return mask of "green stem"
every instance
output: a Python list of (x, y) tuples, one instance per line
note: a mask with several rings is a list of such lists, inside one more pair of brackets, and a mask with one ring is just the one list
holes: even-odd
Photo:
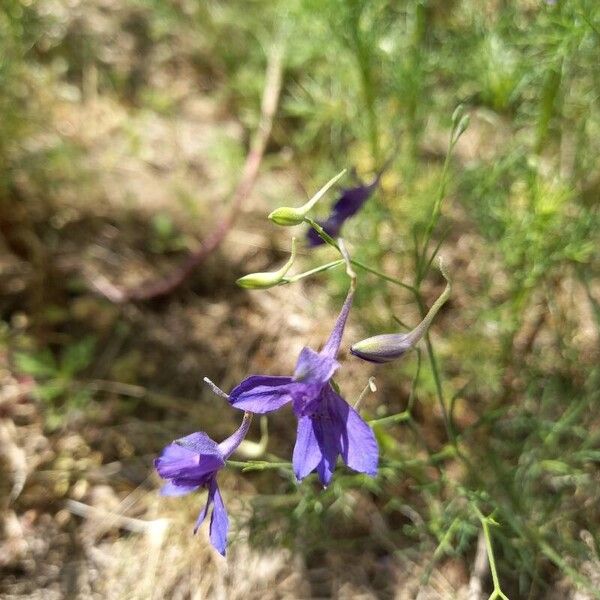
[[(449, 440), (452, 444), (459, 455), (462, 455), (459, 451), (456, 436), (450, 420), (449, 414), (446, 407), (438, 364), (430, 337), (428, 332), (424, 335), (427, 353), (429, 360), (436, 390), (438, 400), (442, 414), (447, 435)], [(419, 308), (422, 318), (425, 318), (427, 311), (419, 292), (416, 297)]]
[[(416, 289), (412, 286), (401, 281), (361, 262), (355, 259), (351, 259), (351, 264), (361, 269), (371, 273), (382, 279), (411, 291), (415, 296), (417, 293)], [(309, 217), (305, 217), (305, 222), (310, 225), (320, 238), (327, 244), (341, 253), (338, 243), (324, 230), (322, 226)]]
[(411, 418), (410, 412), (407, 410), (396, 414), (391, 415), (381, 418), (375, 419), (368, 421), (369, 425), (374, 426), (378, 426), (382, 427), (393, 424), (409, 421)]
[(227, 460), (226, 464), (231, 467), (240, 468), (244, 472), (256, 470), (262, 471), (268, 469), (291, 469), (293, 465), (289, 462), (250, 461), (241, 461)]
[(344, 264), (344, 259), (338, 259), (340, 260), (333, 261), (312, 269), (308, 271), (295, 275), (291, 277), (282, 279), (279, 285), (283, 285), (287, 284), (294, 283), (300, 280), (319, 273), (336, 267)]
[(427, 225), (421, 250), (419, 251), (416, 238), (415, 240), (416, 270), (416, 288), (421, 283), (427, 274), (431, 261), (426, 264), (430, 240), (441, 213), (441, 206), (446, 192), (450, 159), (457, 140), (453, 129), (450, 139), (444, 162), (437, 195), (435, 199), (433, 208), (430, 219)]
[(428, 582), (432, 572), (439, 559), (441, 558), (450, 545), (450, 542), (455, 531), (460, 525), (460, 521), (457, 516), (452, 522), (436, 548), (430, 561), (424, 571), (420, 581), (421, 585), (426, 585)]
[(352, 259), (352, 264), (357, 267), (361, 269), (371, 273), (384, 280), (395, 284), (406, 289), (415, 295), (417, 294), (417, 290), (412, 286), (401, 281), (393, 277), (381, 272), (374, 268), (364, 264), (358, 260)]
[(479, 512), (479, 516), (482, 526), (486, 544), (486, 549), (494, 588), (492, 593), (489, 598), (489, 600), (494, 600), (499, 597), (503, 600), (509, 600), (507, 596), (502, 592), (496, 566), (490, 532), (489, 529), (489, 517), (485, 517)]

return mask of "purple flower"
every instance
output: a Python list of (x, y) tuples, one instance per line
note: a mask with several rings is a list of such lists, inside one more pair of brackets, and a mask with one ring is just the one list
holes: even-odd
[[(356, 214), (374, 191), (379, 183), (380, 175), (378, 175), (370, 184), (366, 185), (362, 184), (355, 187), (342, 190), (341, 196), (333, 206), (330, 216), (326, 219), (318, 222), (329, 235), (334, 238), (338, 236), (342, 226), (346, 220)], [(308, 245), (313, 247), (325, 243), (312, 228), (307, 233), (307, 239)]]
[(229, 437), (219, 444), (215, 443), (205, 432), (196, 432), (177, 440), (165, 447), (154, 463), (157, 471), (162, 478), (168, 480), (161, 490), (161, 494), (167, 496), (182, 496), (203, 487), (208, 489), (208, 498), (205, 506), (199, 515), (194, 528), (194, 534), (204, 520), (212, 504), (213, 508), (210, 524), (210, 539), (213, 546), (224, 556), (226, 551), (229, 520), (216, 480), (216, 476), (219, 470), (224, 467), (226, 460), (242, 442), (250, 426), (251, 414), (246, 413), (240, 427)]
[(298, 418), (297, 437), (293, 453), (293, 466), (296, 477), (301, 480), (316, 469), (323, 486), (331, 481), (338, 455), (341, 455), (346, 465), (356, 471), (374, 476), (377, 472), (378, 458), (378, 447), (372, 430), (360, 416), (335, 390), (330, 380), (339, 366), (336, 357), (352, 302), (353, 292), (351, 288), (331, 334), (323, 349), (318, 353), (306, 347), (300, 353), (293, 377), (253, 375), (247, 378), (234, 388), (229, 397), (230, 403), (237, 408), (255, 413), (264, 413), (276, 410), (288, 403), (292, 403), (293, 409)]

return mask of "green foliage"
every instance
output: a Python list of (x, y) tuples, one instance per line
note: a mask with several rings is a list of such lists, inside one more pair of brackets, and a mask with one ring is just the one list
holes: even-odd
[(93, 361), (96, 342), (93, 337), (86, 337), (63, 348), (59, 356), (55, 356), (50, 349), (46, 348), (37, 352), (16, 352), (14, 356), (14, 364), (17, 371), (22, 374), (31, 376), (35, 381), (34, 393), (45, 406), (47, 411), (46, 418), (48, 427), (52, 429), (61, 425), (63, 421), (71, 411), (83, 409), (91, 396), (90, 390), (78, 383), (77, 378)]

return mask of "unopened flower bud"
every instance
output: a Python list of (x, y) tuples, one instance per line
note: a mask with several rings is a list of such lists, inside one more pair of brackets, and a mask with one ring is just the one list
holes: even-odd
[(450, 296), (451, 285), (446, 273), (440, 261), (440, 269), (447, 282), (445, 290), (432, 306), (427, 314), (419, 324), (411, 331), (407, 333), (381, 334), (358, 342), (351, 347), (352, 354), (366, 361), (377, 363), (385, 363), (399, 358), (414, 347), (424, 336), (437, 313)]
[(271, 272), (261, 272), (249, 274), (238, 279), (236, 282), (238, 286), (248, 289), (267, 289), (275, 286), (282, 282), (286, 274), (293, 264), (296, 254), (296, 240), (293, 238), (290, 258), (279, 270)]
[(268, 218), (278, 225), (285, 226), (292, 226), (301, 224), (308, 213), (314, 206), (325, 194), (345, 173), (347, 169), (344, 169), (321, 188), (310, 200), (300, 207), (279, 207), (269, 214)]
[(462, 117), (457, 126), (454, 135), (454, 141), (458, 140), (461, 135), (465, 132), (468, 127), (470, 123), (470, 115), (467, 114)]
[(452, 115), (452, 124), (453, 128), (456, 128), (458, 124), (464, 115), (465, 112), (463, 104), (459, 104), (454, 111)]
[(303, 223), (305, 216), (308, 211), (303, 211), (302, 208), (280, 207), (272, 211), (267, 217), (276, 224), (282, 226), (294, 226)]

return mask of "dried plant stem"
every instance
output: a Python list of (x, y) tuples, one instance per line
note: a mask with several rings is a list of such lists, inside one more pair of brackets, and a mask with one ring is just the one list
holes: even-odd
[(107, 281), (98, 279), (91, 282), (94, 289), (115, 303), (124, 303), (132, 301), (143, 301), (171, 294), (185, 282), (200, 264), (218, 248), (232, 227), (240, 213), (240, 208), (254, 186), (272, 129), (273, 119), (278, 106), (282, 83), (283, 69), (284, 47), (282, 43), (277, 43), (272, 48), (268, 56), (265, 85), (262, 100), (260, 122), (252, 140), (239, 182), (233, 194), (229, 210), (219, 223), (215, 225), (208, 237), (204, 239), (198, 248), (189, 254), (182, 264), (165, 277), (149, 281), (129, 290), (123, 290)]

